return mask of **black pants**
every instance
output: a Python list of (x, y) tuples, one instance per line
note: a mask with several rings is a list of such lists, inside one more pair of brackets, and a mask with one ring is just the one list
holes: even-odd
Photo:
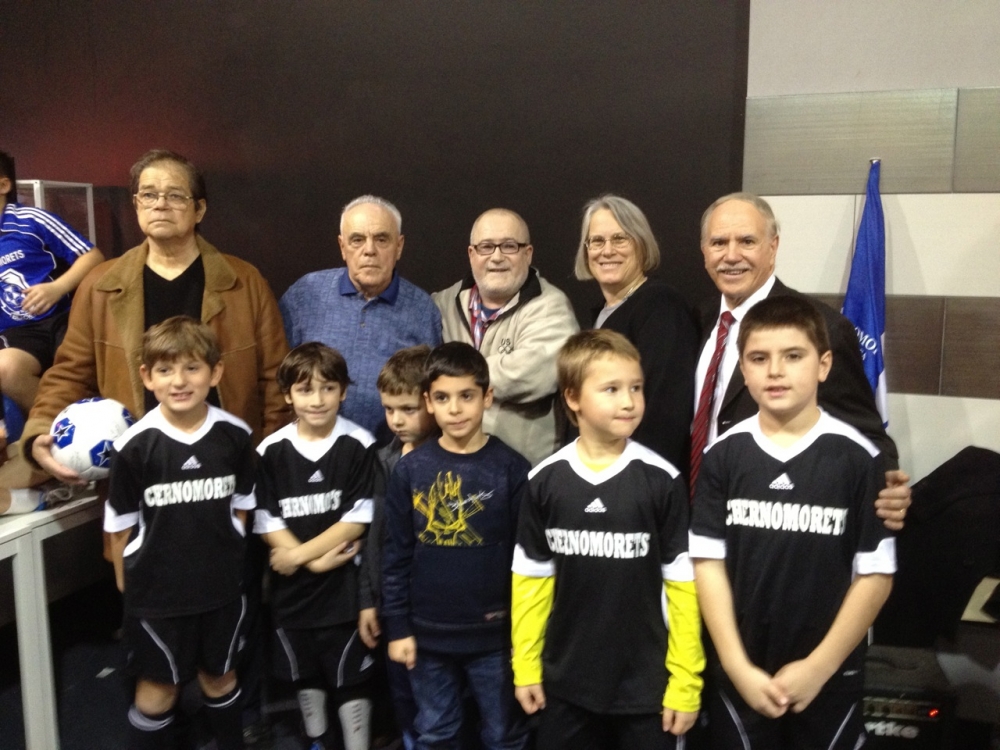
[(672, 750), (684, 747), (683, 738), (679, 743), (674, 735), (662, 730), (662, 717), (661, 713), (630, 715), (595, 713), (547, 694), (545, 709), (541, 712), (536, 746), (539, 750)]

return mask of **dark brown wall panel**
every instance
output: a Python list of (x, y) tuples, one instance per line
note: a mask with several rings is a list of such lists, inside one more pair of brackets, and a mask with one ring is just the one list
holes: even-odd
[[(888, 295), (886, 301), (885, 362), (889, 392), (994, 399), (1000, 398), (1000, 353), (995, 332), (1000, 330), (1000, 298)], [(816, 294), (812, 296), (838, 310), (842, 307), (844, 295)]]
[[(627, 195), (646, 211), (664, 250), (664, 274), (692, 300), (712, 290), (698, 253), (699, 216), (709, 201), (741, 185), (749, 0), (710, 3), (494, 2), (358, 2), (233, 0), (150, 3), (40, 0), (5, 4), (0, 36), (3, 113), (0, 146), (17, 155), (21, 176), (91, 182), (106, 187), (126, 184), (128, 165), (154, 145), (174, 148), (191, 157), (208, 175), (209, 209), (202, 230), (214, 245), (258, 264), (279, 294), (302, 273), (340, 263), (335, 243), (340, 206), (361, 193), (374, 192), (395, 201), (403, 212), (406, 242), (401, 271), (426, 289), (442, 288), (467, 270), (466, 245), (471, 222), (484, 209), (501, 204), (522, 212), (531, 227), (537, 263), (547, 277), (568, 289), (580, 309), (597, 300), (596, 286), (569, 281), (583, 202), (607, 190)], [(133, 217), (121, 216), (118, 237), (127, 237)]]
[(934, 395), (940, 392), (943, 322), (945, 297), (889, 296), (886, 301), (886, 329), (885, 362), (888, 391), (893, 392)]
[(946, 300), (944, 346), (941, 395), (1000, 399), (1000, 351), (997, 334), (1000, 329), (1000, 298), (952, 298)]

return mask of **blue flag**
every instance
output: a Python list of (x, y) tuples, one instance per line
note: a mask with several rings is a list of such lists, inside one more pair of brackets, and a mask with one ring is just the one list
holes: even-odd
[(885, 234), (884, 219), (879, 191), (880, 163), (876, 160), (871, 164), (867, 186), (867, 193), (857, 237), (843, 310), (843, 314), (855, 325), (866, 375), (875, 395), (876, 404), (883, 421), (884, 426), (888, 426), (888, 416), (883, 351), (885, 327)]

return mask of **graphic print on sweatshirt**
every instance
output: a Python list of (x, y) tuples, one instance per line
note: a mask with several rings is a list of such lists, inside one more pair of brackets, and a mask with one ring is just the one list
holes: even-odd
[(413, 494), (413, 508), (426, 519), (426, 525), (418, 534), (419, 542), (435, 546), (477, 546), (483, 544), (484, 538), (469, 522), (470, 518), (482, 512), (494, 492), (483, 490), (463, 495), (461, 475), (450, 471), (438, 472), (436, 479), (426, 491), (415, 490)]

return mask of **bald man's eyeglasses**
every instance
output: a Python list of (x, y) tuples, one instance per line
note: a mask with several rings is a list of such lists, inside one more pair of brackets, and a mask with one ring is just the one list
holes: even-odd
[(477, 254), (483, 256), (491, 256), (498, 247), (503, 255), (512, 255), (516, 254), (522, 249), (528, 246), (529, 243), (522, 243), (512, 240), (505, 240), (499, 243), (484, 241), (473, 246)]

